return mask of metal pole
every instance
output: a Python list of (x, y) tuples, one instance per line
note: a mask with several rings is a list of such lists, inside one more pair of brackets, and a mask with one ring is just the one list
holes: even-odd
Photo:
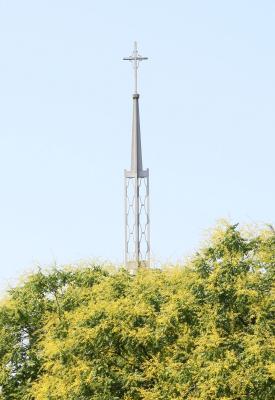
[(151, 247), (150, 240), (151, 242), (150, 233), (150, 207), (149, 188), (149, 169), (147, 169), (147, 253), (148, 263), (148, 267), (150, 267), (150, 262), (151, 254), (150, 256), (151, 251)]
[(127, 256), (128, 252), (128, 219), (127, 200), (128, 196), (127, 189), (127, 179), (130, 179), (126, 177), (126, 170), (124, 173), (124, 201), (125, 219), (125, 266), (127, 266), (128, 258)]
[(139, 265), (139, 255), (140, 251), (139, 247), (139, 188), (138, 181), (138, 177), (137, 173), (134, 179), (135, 179), (135, 257), (136, 267), (140, 266)]

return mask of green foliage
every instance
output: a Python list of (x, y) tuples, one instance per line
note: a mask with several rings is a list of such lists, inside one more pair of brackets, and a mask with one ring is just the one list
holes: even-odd
[(274, 400), (274, 365), (272, 361), (274, 338), (272, 306), (274, 299), (275, 235), (271, 231), (247, 235), (241, 234), (235, 225), (215, 230), (211, 242), (191, 259), (185, 266), (159, 269), (140, 269), (135, 277), (123, 270), (111, 273), (96, 265), (80, 268), (54, 269), (48, 273), (38, 272), (28, 277), (22, 285), (10, 291), (8, 297), (0, 304), (0, 399), (46, 400), (113, 400), (117, 399), (130, 400), (213, 400)]

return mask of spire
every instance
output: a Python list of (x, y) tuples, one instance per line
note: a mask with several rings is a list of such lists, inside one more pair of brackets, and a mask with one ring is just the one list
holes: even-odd
[(137, 42), (134, 42), (134, 49), (132, 55), (122, 59), (127, 60), (131, 62), (134, 70), (134, 83), (133, 106), (133, 111), (132, 134), (132, 141), (131, 164), (131, 171), (139, 174), (143, 170), (142, 163), (142, 156), (141, 139), (140, 128), (139, 105), (139, 95), (137, 91), (137, 73), (140, 62), (149, 58), (143, 57), (138, 53), (137, 46)]
[(140, 128), (139, 105), (139, 94), (134, 94), (133, 97), (133, 111), (132, 134), (132, 141), (131, 164), (131, 171), (137, 173), (139, 176), (139, 172), (143, 171), (142, 160), (142, 156), (141, 139)]

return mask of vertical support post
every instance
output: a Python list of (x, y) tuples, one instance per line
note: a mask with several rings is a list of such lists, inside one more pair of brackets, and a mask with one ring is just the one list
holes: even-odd
[(135, 89), (134, 93), (137, 94), (137, 77), (138, 63), (138, 59), (137, 61), (138, 55), (137, 46), (137, 42), (134, 42), (134, 47), (135, 59), (134, 63), (135, 62), (134, 68), (135, 78)]
[(137, 265), (138, 266), (140, 259), (140, 251), (139, 232), (139, 181), (138, 174), (135, 174), (135, 219), (135, 253)]
[(148, 267), (150, 267), (150, 256), (151, 252), (150, 231), (150, 222), (151, 224), (150, 217), (150, 200), (149, 177), (149, 169), (147, 169), (147, 257)]
[(125, 264), (127, 265), (128, 259), (128, 204), (127, 197), (128, 199), (127, 188), (127, 183), (126, 170), (124, 170), (124, 214), (125, 232), (124, 231), (125, 237), (125, 245), (124, 252), (125, 252), (124, 256), (125, 260)]

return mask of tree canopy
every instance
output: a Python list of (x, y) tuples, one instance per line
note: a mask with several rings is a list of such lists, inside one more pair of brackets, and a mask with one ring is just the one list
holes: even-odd
[(275, 234), (271, 231), (260, 231), (253, 234), (240, 232), (237, 226), (228, 225), (216, 230), (211, 240), (182, 266), (173, 266), (160, 269), (149, 269), (141, 268), (134, 277), (122, 268), (112, 272), (96, 264), (77, 268), (73, 267), (54, 268), (49, 271), (40, 270), (28, 276), (23, 283), (10, 290), (0, 305), (0, 399), (41, 400), (116, 400), (178, 400), (182, 399), (193, 400), (274, 400), (274, 364), (272, 358), (274, 347), (274, 315), (271, 308), (274, 300)]

